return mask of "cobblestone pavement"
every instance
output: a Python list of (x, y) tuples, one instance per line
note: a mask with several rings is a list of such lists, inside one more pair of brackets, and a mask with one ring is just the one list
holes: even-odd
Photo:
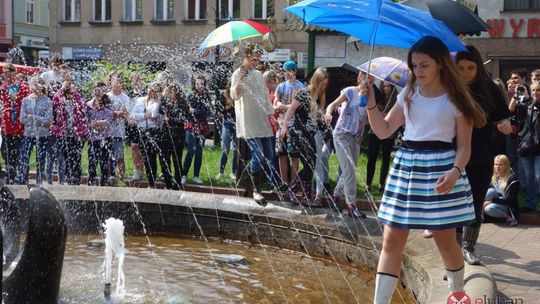
[[(514, 227), (510, 227), (500, 224), (487, 223), (482, 225), (479, 240), (476, 251), (482, 261), (488, 268), (492, 272), (501, 296), (515, 301), (499, 303), (540, 303), (540, 226), (521, 225)], [(518, 300), (522, 298), (522, 302)]]

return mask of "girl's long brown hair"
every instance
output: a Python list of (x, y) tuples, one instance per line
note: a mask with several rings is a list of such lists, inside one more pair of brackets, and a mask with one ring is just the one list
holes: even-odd
[[(412, 53), (419, 53), (425, 54), (435, 60), (437, 64), (441, 65), (440, 73), (441, 83), (445, 87), (447, 95), (456, 108), (468, 119), (473, 123), (474, 127), (479, 128), (485, 125), (487, 120), (485, 112), (482, 109), (472, 98), (469, 92), (469, 87), (463, 79), (455, 63), (452, 59), (446, 46), (440, 39), (430, 36), (425, 36), (414, 44), (409, 51), (407, 63), (410, 70), (413, 71), (412, 60)], [(416, 75), (413, 72), (408, 80), (404, 100), (407, 107), (410, 107), (411, 99), (415, 92)]]
[(325, 80), (329, 78), (329, 74), (326, 68), (318, 68), (313, 74), (310, 80), (310, 84), (307, 89), (311, 97), (312, 101), (310, 105), (310, 110), (311, 114), (315, 116), (318, 110), (316, 106), (319, 101), (319, 108), (324, 109), (326, 102), (326, 92), (320, 93), (320, 89), (323, 84)]

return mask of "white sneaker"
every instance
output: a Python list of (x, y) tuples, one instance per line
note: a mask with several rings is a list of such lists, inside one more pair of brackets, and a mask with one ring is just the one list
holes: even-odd
[(182, 185), (186, 184), (187, 180), (187, 176), (182, 176), (181, 179), (181, 183)]
[(253, 199), (256, 201), (260, 201), (264, 200), (264, 196), (263, 196), (258, 192), (254, 191), (253, 194)]
[(230, 179), (234, 181), (236, 180), (236, 176), (234, 172), (231, 172), (229, 176)]
[(201, 184), (204, 182), (198, 177), (193, 177), (192, 181), (196, 184)]
[(223, 173), (218, 173), (216, 177), (216, 179), (221, 179), (223, 177)]
[(142, 178), (142, 172), (137, 172), (137, 171), (132, 175), (131, 180), (136, 181), (141, 180)]

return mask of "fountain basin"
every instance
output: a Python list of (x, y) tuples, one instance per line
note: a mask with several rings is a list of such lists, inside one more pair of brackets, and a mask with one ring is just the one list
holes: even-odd
[[(222, 195), (178, 191), (129, 188), (70, 186), (55, 185), (47, 187), (60, 203), (64, 210), (69, 234), (86, 233), (96, 233), (101, 222), (110, 217), (122, 218), (127, 233), (140, 234), (145, 231), (149, 233), (172, 233), (200, 237), (214, 237), (276, 247), (300, 252), (371, 272), (375, 270), (382, 239), (381, 228), (375, 219), (369, 218), (363, 221), (355, 220), (347, 216), (338, 215), (326, 209), (314, 209), (310, 212), (283, 202), (271, 202), (264, 208), (251, 199)], [(433, 242), (422, 239), (420, 235), (412, 233), (404, 253), (401, 283), (418, 303), (445, 303), (449, 292), (445, 282), (441, 279), (443, 275), (442, 264)], [(466, 267), (466, 290), (474, 299), (476, 295), (494, 296), (496, 291), (491, 280), (491, 275), (488, 270)], [(28, 199), (28, 193), (25, 186), (10, 186), (11, 190), (17, 199)]]

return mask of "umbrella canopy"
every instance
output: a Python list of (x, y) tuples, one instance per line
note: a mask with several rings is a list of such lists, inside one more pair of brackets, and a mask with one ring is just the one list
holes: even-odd
[(466, 50), (462, 43), (446, 25), (440, 21), (435, 19), (427, 12), (384, 0), (306, 0), (286, 8), (286, 11), (299, 17), (306, 23), (327, 28), (353, 36), (370, 45), (379, 45), (404, 48), (409, 48), (417, 41), (425, 36), (434, 36), (442, 40), (451, 51)]
[(401, 2), (401, 4), (415, 8), (424, 10), (430, 13), (434, 18), (443, 22), (456, 34), (480, 35), (480, 32), (489, 30), (491, 27), (483, 21), (480, 17), (467, 7), (455, 1), (449, 0), (406, 0), (408, 1)]
[(368, 73), (368, 68), (370, 74), (380, 79), (391, 83), (401, 88), (404, 88), (411, 73), (407, 65), (404, 61), (395, 58), (389, 57), (378, 57), (373, 59), (358, 66), (358, 69)]
[(266, 26), (262, 24), (249, 20), (243, 20), (239, 21), (231, 21), (217, 28), (210, 33), (200, 45), (199, 48), (201, 49), (241, 40), (244, 39), (260, 36), (267, 33), (272, 32), (272, 30)]

